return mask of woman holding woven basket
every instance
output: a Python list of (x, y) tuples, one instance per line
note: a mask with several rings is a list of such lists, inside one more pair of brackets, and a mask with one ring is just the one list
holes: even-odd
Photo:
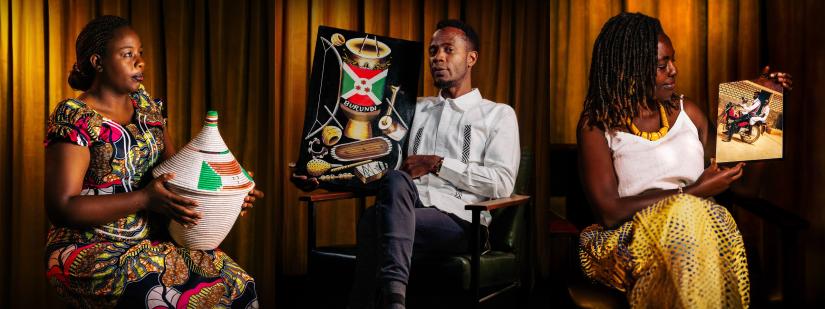
[[(750, 301), (747, 265), (743, 242), (735, 223), (727, 210), (708, 199), (725, 190), (743, 174), (743, 162), (731, 167), (720, 167), (713, 161), (705, 168), (704, 154), (707, 144), (708, 126), (707, 117), (695, 103), (674, 92), (677, 73), (673, 46), (658, 20), (638, 13), (624, 13), (610, 19), (604, 26), (595, 43), (590, 70), (589, 88), (577, 132), (580, 168), (587, 197), (600, 216), (602, 223), (585, 228), (580, 237), (580, 257), (584, 271), (590, 278), (627, 293), (630, 306), (660, 308), (683, 307), (747, 307)], [(791, 87), (791, 76), (784, 73), (770, 73), (766, 70), (757, 82), (774, 87)]]
[[(69, 85), (84, 92), (78, 98), (61, 101), (49, 118), (46, 140), (46, 166), (45, 203), (51, 223), (46, 249), (47, 277), (60, 296), (77, 308), (115, 307), (246, 307), (257, 303), (254, 279), (221, 250), (191, 250), (179, 247), (162, 235), (166, 228), (151, 219), (150, 214), (157, 214), (186, 225), (197, 225), (200, 214), (194, 209), (196, 202), (173, 193), (163, 185), (175, 175), (164, 174), (152, 180), (150, 172), (160, 161), (170, 157), (174, 152), (163, 111), (162, 101), (152, 100), (142, 85), (144, 66), (140, 38), (125, 19), (113, 16), (101, 16), (88, 23), (78, 36), (76, 44), (77, 61), (69, 77)], [(242, 207), (247, 210), (261, 193), (254, 189)]]

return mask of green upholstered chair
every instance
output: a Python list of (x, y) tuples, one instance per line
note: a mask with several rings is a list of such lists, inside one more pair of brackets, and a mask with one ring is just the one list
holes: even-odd
[[(414, 253), (407, 295), (408, 308), (434, 308), (472, 308), (508, 291), (515, 290), (522, 285), (527, 264), (525, 231), (527, 224), (525, 217), (530, 197), (516, 194), (510, 197), (492, 200), (465, 206), (474, 213), (470, 236), (470, 252), (458, 255)], [(315, 246), (316, 207), (324, 207), (323, 202), (345, 199), (358, 199), (361, 211), (366, 205), (366, 196), (347, 192), (305, 195), (299, 201), (305, 202), (308, 210), (308, 266), (309, 284), (311, 289), (325, 291), (325, 299), (314, 299), (318, 307), (345, 307), (355, 268), (355, 245), (333, 246)], [(493, 218), (489, 227), (490, 250), (482, 252), (484, 245), (479, 241), (480, 229), (479, 220), (481, 211), (490, 211)], [(523, 192), (520, 186), (530, 166), (530, 154), (523, 154), (519, 180), (516, 185), (517, 192)]]

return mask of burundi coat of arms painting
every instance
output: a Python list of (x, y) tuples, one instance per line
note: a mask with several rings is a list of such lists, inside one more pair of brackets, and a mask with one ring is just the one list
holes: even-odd
[(300, 153), (295, 173), (318, 178), (323, 187), (344, 190), (375, 189), (378, 180), (390, 169), (396, 169), (400, 166), (414, 112), (421, 64), (422, 43), (384, 37), (376, 35), (321, 26), (318, 31), (314, 54)]

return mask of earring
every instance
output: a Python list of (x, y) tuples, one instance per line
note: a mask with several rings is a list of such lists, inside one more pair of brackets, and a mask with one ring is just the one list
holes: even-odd
[(98, 66), (97, 69), (98, 72), (103, 72), (103, 67), (102, 66)]

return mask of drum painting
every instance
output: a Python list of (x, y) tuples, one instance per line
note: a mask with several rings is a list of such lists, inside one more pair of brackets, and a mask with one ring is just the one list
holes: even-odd
[(374, 189), (379, 179), (389, 170), (400, 166), (408, 138), (407, 133), (413, 118), (423, 51), (421, 43), (385, 37), (377, 35), (322, 26), (318, 28), (299, 157), (295, 173), (318, 178), (324, 188), (357, 191), (363, 189)]

